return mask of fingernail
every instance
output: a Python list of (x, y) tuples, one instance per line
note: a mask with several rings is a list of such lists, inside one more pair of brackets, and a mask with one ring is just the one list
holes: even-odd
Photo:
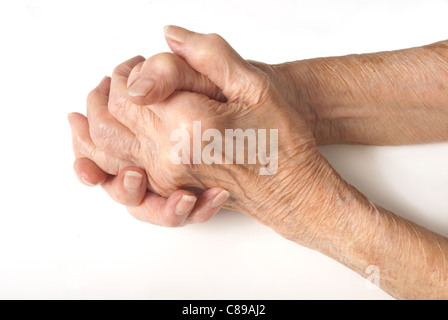
[(166, 37), (177, 42), (182, 43), (184, 42), (184, 35), (182, 35), (182, 32), (178, 32), (183, 30), (175, 26), (168, 25), (164, 27), (164, 32)]
[(153, 88), (155, 86), (155, 82), (153, 79), (149, 78), (141, 78), (137, 80), (128, 88), (128, 93), (130, 96), (139, 97), (143, 97), (149, 94), (149, 93)]
[(92, 183), (91, 183), (87, 181), (85, 177), (81, 177), (81, 179), (83, 183), (84, 184), (89, 187), (94, 187), (97, 185)]
[(138, 190), (141, 186), (143, 178), (143, 176), (141, 173), (134, 171), (127, 171), (124, 176), (123, 184), (125, 189), (128, 191), (134, 191)]
[(197, 198), (194, 196), (184, 195), (180, 200), (177, 205), (176, 208), (176, 214), (182, 216), (189, 214), (192, 210), (196, 202)]
[(226, 202), (230, 195), (229, 191), (223, 190), (213, 199), (212, 206), (214, 208), (220, 207), (222, 205)]

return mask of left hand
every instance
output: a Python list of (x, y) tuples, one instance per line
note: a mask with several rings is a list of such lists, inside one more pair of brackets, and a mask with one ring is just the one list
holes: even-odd
[[(146, 172), (130, 160), (124, 160), (114, 155), (113, 151), (118, 147), (112, 144), (113, 149), (99, 150), (90, 136), (98, 137), (105, 128), (114, 129), (107, 132), (110, 136), (114, 134), (120, 137), (116, 141), (119, 147), (127, 148), (120, 143), (124, 140), (133, 141), (133, 134), (107, 112), (103, 112), (100, 116), (102, 122), (99, 126), (96, 120), (99, 112), (107, 110), (111, 78), (105, 77), (97, 87), (89, 95), (87, 103), (90, 116), (90, 124), (86, 117), (77, 113), (69, 114), (68, 119), (72, 129), (74, 151), (76, 159), (74, 165), (74, 170), (80, 182), (89, 187), (101, 185), (112, 199), (126, 206), (133, 216), (139, 220), (152, 222), (159, 225), (175, 227), (191, 223), (200, 223), (208, 221), (218, 212), (228, 197), (227, 191), (217, 187), (206, 190), (198, 197), (190, 191), (179, 189), (167, 198), (147, 191), (148, 182), (146, 176)], [(171, 54), (160, 54), (157, 59), (160, 63), (156, 64), (165, 71), (170, 70), (179, 74), (171, 74), (168, 85), (163, 87), (171, 92), (159, 92), (159, 100), (179, 88), (187, 88), (191, 84), (193, 89), (219, 98), (219, 93), (214, 86), (210, 86), (206, 81), (196, 81), (192, 84), (179, 82), (183, 79), (194, 79), (192, 70), (179, 58)], [(100, 163), (102, 167), (90, 159), (94, 158)], [(177, 76), (178, 82), (172, 80)], [(88, 150), (88, 154), (80, 152)], [(151, 219), (147, 218), (151, 211)], [(143, 210), (138, 208), (151, 208)], [(182, 202), (182, 198), (188, 200)], [(200, 84), (204, 86), (201, 90)]]

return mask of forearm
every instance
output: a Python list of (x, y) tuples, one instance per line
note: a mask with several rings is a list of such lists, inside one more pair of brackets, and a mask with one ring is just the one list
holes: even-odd
[[(272, 227), (287, 238), (297, 243), (319, 251), (340, 262), (365, 277), (369, 276), (368, 267), (380, 273), (372, 275), (382, 289), (398, 299), (448, 299), (448, 239), (447, 239), (373, 204), (364, 196), (345, 182), (328, 165), (321, 172), (326, 176), (315, 180), (320, 182), (313, 190), (319, 190), (320, 198), (310, 197), (308, 201), (295, 206), (293, 199), (285, 210), (280, 204), (275, 210), (280, 210), (282, 218), (272, 223)], [(293, 196), (298, 197), (298, 192)]]
[(292, 83), (290, 89), (295, 95), (296, 108), (305, 115), (312, 125), (319, 144), (342, 143), (353, 143), (387, 145), (422, 143), (444, 141), (448, 140), (448, 40), (427, 46), (397, 51), (314, 59), (287, 63), (275, 66), (284, 81)]
[(334, 208), (341, 214), (348, 215), (349, 219), (343, 224), (341, 237), (336, 242), (333, 236), (322, 240), (323, 251), (354, 270), (364, 276), (368, 276), (367, 270), (369, 266), (378, 271), (373, 280), (377, 277), (378, 285), (384, 290), (396, 298), (403, 299), (448, 299), (448, 258), (448, 243), (447, 239), (411, 222), (399, 217), (384, 209), (364, 201), (357, 199), (354, 203), (348, 204), (347, 208), (339, 207)]

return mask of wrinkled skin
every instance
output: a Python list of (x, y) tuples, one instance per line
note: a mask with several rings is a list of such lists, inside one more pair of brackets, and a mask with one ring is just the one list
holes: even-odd
[[(192, 69), (181, 59), (174, 55), (166, 54), (157, 55), (144, 62), (142, 57), (134, 58), (115, 68), (110, 84), (107, 78), (98, 86), (103, 95), (94, 92), (90, 96), (88, 114), (90, 129), (85, 126), (84, 131), (75, 142), (76, 148), (94, 161), (107, 173), (115, 175), (125, 166), (135, 166), (145, 169), (149, 183), (149, 190), (160, 195), (167, 197), (180, 188), (199, 194), (209, 188), (218, 186), (230, 191), (231, 195), (226, 207), (244, 211), (251, 207), (269, 203), (279, 185), (284, 185), (282, 180), (298, 178), (319, 167), (316, 163), (322, 160), (317, 151), (312, 133), (305, 121), (288, 102), (283, 99), (276, 82), (258, 67), (243, 60), (220, 36), (195, 34), (179, 28), (177, 36), (184, 37), (185, 44), (168, 38), (171, 49), (188, 63)], [(192, 121), (201, 121), (202, 130), (209, 128), (217, 129), (224, 134), (224, 129), (279, 129), (279, 172), (273, 176), (259, 176), (259, 165), (191, 164), (174, 164), (169, 158), (171, 147), (170, 134), (174, 129), (185, 128), (193, 138)], [(136, 74), (152, 75), (163, 72), (166, 81), (162, 82), (163, 87), (143, 97), (128, 98), (128, 85), (131, 89)], [(182, 82), (183, 87), (196, 92), (179, 91), (179, 83), (171, 83), (170, 79), (179, 79), (162, 68), (165, 63), (177, 67), (167, 70), (183, 70), (183, 78), (192, 80)], [(262, 221), (267, 218), (257, 217)]]
[[(324, 253), (364, 276), (369, 266), (376, 265), (381, 273), (380, 287), (398, 298), (447, 298), (448, 239), (429, 231), (374, 204), (338, 176), (316, 150), (316, 144), (337, 142), (379, 144), (419, 143), (448, 140), (446, 104), (446, 66), (440, 63), (448, 56), (446, 43), (394, 52), (323, 59), (272, 66), (242, 60), (223, 39), (215, 35), (199, 35), (174, 26), (167, 29), (167, 41), (175, 55), (163, 53), (144, 61), (141, 57), (134, 58), (117, 67), (111, 79), (107, 78), (88, 96), (88, 119), (78, 113), (70, 116), (76, 155), (75, 170), (84, 183), (105, 181), (102, 185), (116, 201), (127, 205), (131, 214), (144, 221), (169, 226), (178, 226), (190, 222), (203, 222), (211, 218), (223, 204), (252, 216), (289, 239)], [(279, 128), (279, 168), (277, 174), (270, 176), (258, 176), (258, 165), (174, 165), (168, 158), (170, 148), (169, 133), (180, 126), (189, 129), (193, 120), (201, 120), (203, 128)], [(126, 169), (146, 175), (133, 191), (124, 188)], [(195, 193), (198, 198), (194, 207), (179, 216), (176, 205), (183, 196), (195, 199)], [(217, 196), (224, 192), (222, 187), (230, 191), (231, 198)], [(411, 123), (416, 124), (406, 131), (399, 130)], [(397, 87), (400, 95), (393, 95)], [(374, 70), (366, 76), (366, 70)]]

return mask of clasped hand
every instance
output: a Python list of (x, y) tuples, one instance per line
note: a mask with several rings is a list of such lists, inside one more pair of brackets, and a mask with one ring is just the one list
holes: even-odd
[[(287, 208), (276, 218), (270, 209), (285, 192), (295, 196), (288, 205), (315, 201), (310, 193), (315, 191), (309, 182), (317, 177), (313, 171), (320, 171), (326, 163), (317, 151), (313, 135), (306, 121), (284, 97), (278, 82), (262, 70), (263, 64), (246, 62), (219, 35), (205, 35), (172, 26), (166, 30), (166, 39), (173, 53), (162, 53), (145, 60), (141, 57), (135, 57), (116, 67), (111, 78), (106, 77), (89, 95), (87, 103), (87, 118), (79, 114), (71, 114), (69, 118), (73, 132), (73, 142), (77, 157), (75, 169), (81, 181), (92, 185), (101, 184), (115, 200), (126, 205), (131, 214), (141, 220), (165, 226), (179, 226), (187, 223), (208, 221), (222, 206), (244, 212), (263, 222), (281, 219), (280, 215), (287, 215)], [(242, 162), (235, 154), (228, 155), (226, 145), (220, 149), (224, 158), (221, 164), (200, 162), (194, 159), (194, 150), (188, 156), (191, 161), (176, 163), (172, 158), (172, 133), (181, 128), (192, 138), (195, 134), (194, 122), (200, 124), (201, 135), (208, 130), (215, 130), (225, 136), (228, 129), (256, 132), (260, 130), (276, 130), (278, 141), (265, 140), (275, 145), (276, 168), (274, 173), (261, 175), (263, 163), (249, 160), (250, 154), (260, 155), (260, 148), (248, 150), (248, 144), (243, 145), (245, 155)], [(307, 194), (307, 199), (299, 199), (302, 192)]]

